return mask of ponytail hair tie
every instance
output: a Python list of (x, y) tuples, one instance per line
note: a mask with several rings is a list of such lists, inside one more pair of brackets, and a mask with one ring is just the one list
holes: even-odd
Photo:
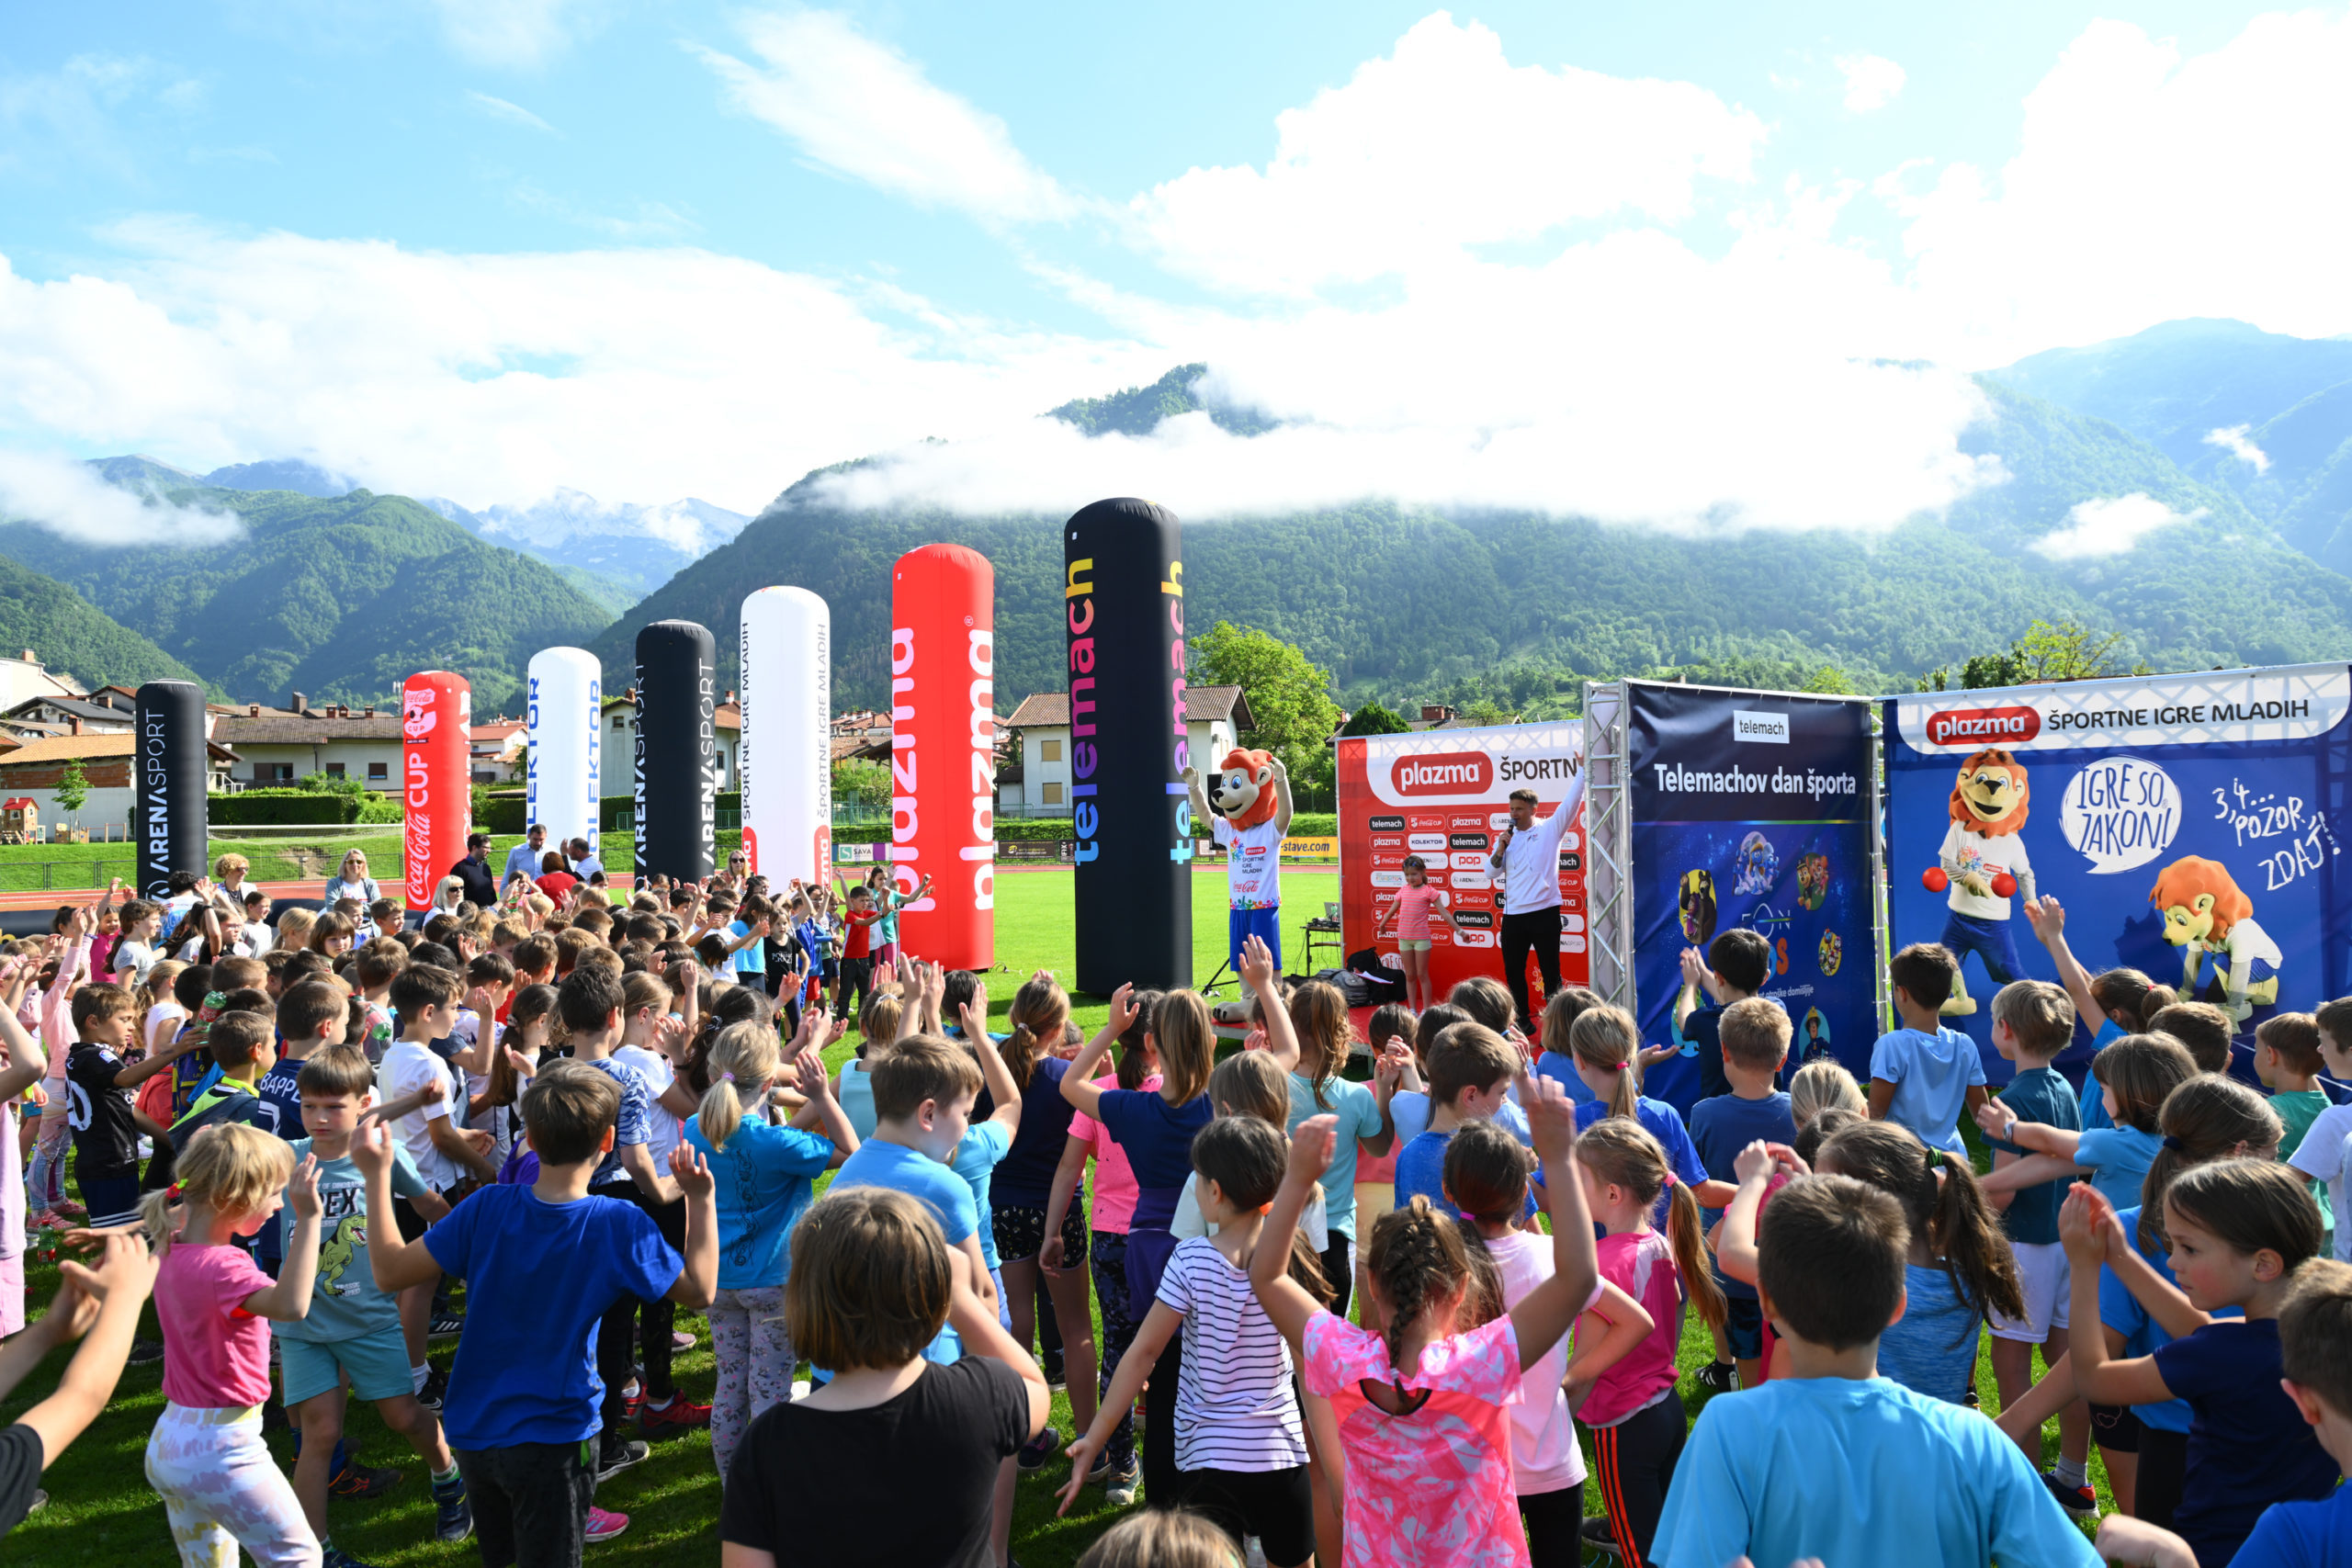
[(183, 1188), (181, 1183), (175, 1181), (166, 1189), (165, 1195), (167, 1201), (179, 1200), (183, 1193)]
[(2162, 1145), (2165, 1150), (2177, 1154), (2186, 1154), (2189, 1152), (2184, 1142), (2177, 1136), (2166, 1134), (2162, 1137)]
[(1621, 1073), (1627, 1071), (1630, 1066), (1630, 1061), (1618, 1061), (1611, 1065), (1611, 1071)]
[(730, 1071), (722, 1070), (718, 1077), (719, 1081), (731, 1084), (735, 1081), (735, 1075)]
[(1663, 1186), (1666, 1190), (1670, 1190), (1679, 1184), (1676, 1174), (1669, 1168), (1665, 1174)]

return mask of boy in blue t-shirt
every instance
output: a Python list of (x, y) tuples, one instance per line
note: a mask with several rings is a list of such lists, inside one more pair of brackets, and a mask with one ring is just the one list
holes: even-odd
[[(1522, 1064), (1515, 1052), (1499, 1036), (1476, 1024), (1449, 1025), (1429, 1052), (1430, 1120), (1428, 1128), (1413, 1138), (1398, 1154), (1395, 1169), (1395, 1207), (1405, 1208), (1415, 1195), (1426, 1197), (1439, 1213), (1459, 1213), (1445, 1195), (1442, 1172), (1446, 1151), (1454, 1132), (1465, 1122), (1496, 1118)], [(1528, 1213), (1534, 1212), (1532, 1193)]]
[[(1720, 1036), (1721, 1021), (1731, 1007), (1759, 994), (1771, 974), (1771, 952), (1761, 933), (1741, 926), (1721, 933), (1710, 944), (1703, 961), (1696, 947), (1684, 950), (1679, 962), (1684, 984), (1675, 1002), (1675, 1023), (1680, 1038), (1695, 1048), (1700, 1079), (1700, 1100), (1732, 1093), (1732, 1083), (1724, 1067), (1724, 1052)], [(1711, 1005), (1700, 1005), (1702, 987)]]
[[(2156, 987), (2145, 973), (2125, 966), (2091, 976), (2073, 954), (2064, 937), (2064, 912), (2055, 896), (2025, 900), (2022, 908), (2031, 929), (2052, 956), (2059, 984), (2065, 989), (2086, 1030), (2090, 1031), (2092, 1056), (2125, 1035), (2143, 1032), (2143, 1008)], [(2086, 1132), (2110, 1127), (2097, 1076), (2086, 1070), (2077, 1096), (2078, 1128)]]
[[(1736, 1156), (1752, 1142), (1791, 1144), (1796, 1135), (1789, 1094), (1777, 1088), (1777, 1076), (1787, 1058), (1792, 1029), (1786, 1011), (1776, 1002), (1752, 998), (1735, 1001), (1718, 1016), (1721, 1067), (1730, 1092), (1698, 1101), (1689, 1122), (1689, 1135), (1710, 1178), (1736, 1184)], [(1726, 1320), (1717, 1337), (1716, 1359), (1698, 1374), (1702, 1382), (1717, 1392), (1728, 1392), (1735, 1369), (1742, 1387), (1754, 1387), (1760, 1379), (1763, 1316), (1755, 1287), (1717, 1270), (1714, 1278), (1726, 1297)], [(1703, 1211), (1703, 1224), (1711, 1231), (1723, 1212)]]
[[(698, 1310), (711, 1302), (718, 1268), (714, 1190), (707, 1167), (688, 1145), (673, 1150), (669, 1168), (686, 1200), (684, 1258), (664, 1241), (652, 1218), (634, 1203), (590, 1194), (589, 1180), (612, 1142), (621, 1093), (616, 1081), (585, 1063), (560, 1060), (542, 1065), (521, 1099), (526, 1137), (541, 1162), (535, 1183), (477, 1190), (415, 1241), (385, 1225), (370, 1233), (369, 1264), (378, 1289), (389, 1293), (437, 1281), (446, 1271), (467, 1279), (469, 1300), (441, 1419), (469, 1494), (484, 1562), (516, 1562), (519, 1533), (532, 1536), (530, 1562), (578, 1562), (588, 1536), (604, 1392), (594, 1355), (598, 1325), (624, 1299), (661, 1296)], [(388, 1130), (375, 1122), (352, 1137), (349, 1157), (365, 1178), (369, 1212), (391, 1213), (393, 1156)], [(600, 1540), (626, 1529), (626, 1517), (598, 1513)]]
[(1905, 1126), (1929, 1146), (1968, 1157), (1957, 1126), (1962, 1111), (1972, 1114), (1986, 1100), (1984, 1073), (1974, 1043), (1966, 1035), (1940, 1025), (1939, 1011), (1952, 993), (1961, 971), (1954, 954), (1939, 944), (1915, 943), (1900, 951), (1888, 965), (1894, 1005), (1904, 1026), (1880, 1038), (1873, 1047), (1869, 1091), (1871, 1117)]
[(1799, 1177), (1776, 1192), (1759, 1237), (1759, 1295), (1789, 1353), (1792, 1374), (1703, 1407), (1674, 1469), (1650, 1560), (1668, 1568), (1720, 1568), (1738, 1558), (1774, 1565), (1814, 1557), (1833, 1564), (1903, 1564), (1924, 1568), (1981, 1568), (1988, 1562), (2048, 1568), (2098, 1568), (2099, 1556), (2060, 1508), (2019, 1449), (1977, 1412), (1913, 1392), (1875, 1374), (1879, 1337), (1904, 1309), (1908, 1233), (1895, 1199), (1847, 1177)]

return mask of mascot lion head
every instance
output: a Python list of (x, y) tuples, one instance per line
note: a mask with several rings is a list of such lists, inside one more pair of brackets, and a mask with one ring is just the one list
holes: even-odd
[(2021, 830), (2030, 811), (2030, 786), (2026, 770), (2006, 750), (1986, 748), (1963, 761), (1950, 797), (1950, 818), (1966, 830), (1986, 837), (2010, 836)]
[(1231, 750), (1220, 762), (1218, 771), (1205, 781), (1207, 797), (1213, 810), (1235, 828), (1249, 828), (1272, 819), (1278, 805), (1272, 760), (1269, 751), (1238, 749)]
[(2164, 939), (2174, 946), (2186, 947), (2198, 942), (2221, 942), (2238, 920), (2252, 918), (2252, 904), (2220, 862), (2196, 856), (2186, 856), (2163, 868), (2149, 897), (2164, 916)]

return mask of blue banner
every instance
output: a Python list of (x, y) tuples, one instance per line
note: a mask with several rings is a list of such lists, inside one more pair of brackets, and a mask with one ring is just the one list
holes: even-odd
[(1627, 735), (1635, 980), (1645, 1042), (1680, 1043), (1680, 1053), (1652, 1068), (1644, 1090), (1687, 1111), (1701, 1092), (1696, 1044), (1684, 1040), (1674, 1021), (1683, 950), (1706, 948), (1724, 931), (1745, 926), (1764, 936), (1772, 958), (1763, 995), (1781, 1002), (1793, 1024), (1790, 1070), (1812, 1055), (1830, 1054), (1862, 1074), (1875, 1036), (1869, 807), (1873, 747), (1869, 704), (1863, 700), (1628, 682)]
[[(2056, 896), (2068, 947), (2090, 974), (2124, 966), (2231, 1012), (2239, 1031), (2234, 1073), (2249, 1081), (2253, 1028), (2278, 1011), (2305, 1011), (2352, 988), (2352, 883), (2338, 868), (2352, 769), (2352, 671), (2329, 664), (1910, 695), (1886, 700), (1891, 942), (1942, 942), (1960, 955), (1964, 995), (1947, 1006), (1946, 1021), (1976, 1040), (1990, 1082), (2006, 1083), (2015, 1070), (1991, 1044), (1991, 996), (2009, 977), (2056, 979), (2055, 967), (2018, 906), (2027, 896)], [(2079, 1083), (2091, 1036), (2078, 1022), (2075, 1044), (2059, 1062)]]

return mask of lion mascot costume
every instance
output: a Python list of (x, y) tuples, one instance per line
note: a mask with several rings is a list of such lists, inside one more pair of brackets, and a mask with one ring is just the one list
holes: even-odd
[[(1228, 751), (1205, 786), (1198, 770), (1187, 766), (1183, 773), (1195, 818), (1210, 821), (1215, 842), (1227, 852), (1229, 912), (1229, 962), (1237, 976), (1242, 976), (1242, 950), (1247, 937), (1259, 936), (1271, 952), (1276, 976), (1282, 973), (1279, 865), (1281, 845), (1293, 819), (1293, 803), (1287, 774), (1280, 760), (1267, 751), (1236, 748)], [(1236, 1012), (1245, 1018), (1255, 992), (1248, 980), (1242, 977), (1238, 1002), (1218, 1010), (1221, 1018)]]
[(2188, 855), (2163, 868), (2149, 897), (2163, 916), (2165, 942), (2183, 949), (2182, 999), (2211, 999), (2203, 994), (2214, 980), (2221, 984), (2220, 1004), (2234, 1021), (2244, 1024), (2256, 1006), (2276, 1005), (2283, 952), (2254, 919), (2251, 902), (2221, 862)]
[(1948, 894), (1948, 919), (1940, 941), (1961, 963), (1952, 994), (1940, 1010), (1947, 1015), (1973, 1014), (1978, 1006), (1965, 987), (1965, 960), (1972, 952), (1980, 958), (1994, 990), (2019, 977), (2021, 968), (2010, 925), (2012, 895), (2020, 891), (2029, 902), (2034, 897), (2034, 878), (2021, 831), (2030, 812), (2030, 784), (2025, 768), (2007, 750), (1986, 748), (1963, 761), (1950, 797), (1950, 824), (1936, 869), (1928, 874), (1928, 886)]

